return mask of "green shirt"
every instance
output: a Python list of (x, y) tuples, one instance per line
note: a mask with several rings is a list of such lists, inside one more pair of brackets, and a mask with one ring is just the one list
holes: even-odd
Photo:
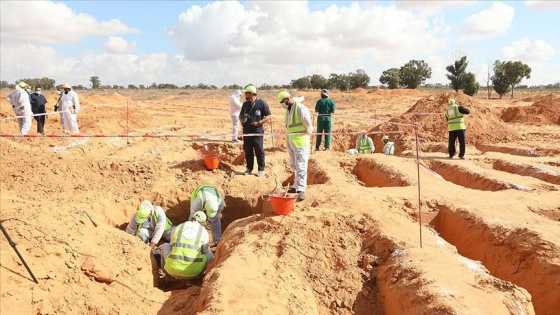
[(330, 114), (335, 112), (335, 103), (332, 99), (328, 98), (321, 98), (316, 102), (315, 111), (319, 113), (319, 114), (324, 116), (318, 116), (317, 122), (318, 121), (331, 121), (331, 117)]

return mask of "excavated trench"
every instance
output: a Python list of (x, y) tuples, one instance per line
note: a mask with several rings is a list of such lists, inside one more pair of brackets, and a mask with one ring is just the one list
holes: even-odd
[(398, 171), (391, 167), (386, 165), (377, 163), (375, 160), (367, 158), (358, 158), (355, 165), (351, 171), (364, 186), (369, 187), (402, 187), (414, 185), (414, 181)]
[(467, 188), (486, 191), (499, 191), (509, 189), (513, 189), (525, 191), (527, 188), (510, 182), (489, 177), (481, 173), (474, 171), (459, 165), (433, 160), (435, 161), (427, 161), (429, 168), (444, 178), (444, 179), (453, 183)]
[[(318, 163), (313, 159), (309, 159), (308, 163), (307, 180), (307, 185), (318, 185), (327, 183), (330, 179), (330, 177), (326, 171), (318, 165)], [(286, 187), (288, 184), (293, 185), (294, 183), (294, 174), (292, 174), (282, 182), (282, 186)]]
[(542, 239), (539, 234), (526, 229), (516, 228), (509, 228), (502, 226), (490, 225), (466, 209), (452, 209), (443, 205), (439, 205), (439, 211), (431, 224), (441, 237), (456, 247), (460, 254), (471, 259), (481, 261), (493, 276), (513, 283), (526, 289), (531, 295), (536, 314), (544, 314), (548, 315), (557, 314), (559, 297), (558, 284), (560, 282), (560, 264), (549, 257), (548, 253), (559, 250), (557, 244), (553, 244)]
[(514, 163), (502, 160), (496, 160), (492, 165), (494, 169), (514, 174), (533, 177), (546, 182), (553, 184), (560, 185), (560, 175), (556, 172), (549, 170), (529, 165), (518, 163)]

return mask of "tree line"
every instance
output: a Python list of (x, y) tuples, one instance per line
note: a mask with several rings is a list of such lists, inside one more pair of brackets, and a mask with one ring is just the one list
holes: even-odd
[[(291, 80), (290, 84), (284, 85), (274, 85), (262, 84), (256, 88), (262, 90), (295, 89), (312, 89), (317, 90), (325, 88), (343, 91), (353, 90), (357, 88), (367, 88), (370, 82), (370, 78), (361, 68), (354, 72), (343, 74), (332, 73), (327, 79), (321, 75), (315, 74)], [(524, 78), (530, 78), (531, 68), (520, 61), (505, 61), (495, 60), (493, 67), (493, 75), (490, 75), (490, 66), (485, 80), (489, 99), (491, 86), (500, 97), (511, 91), (512, 99), (514, 90)], [(410, 89), (415, 89), (424, 84), (426, 79), (431, 78), (432, 71), (429, 65), (423, 60), (411, 60), (399, 68), (392, 68), (384, 70), (378, 81), (389, 89), (405, 88)], [(456, 91), (462, 90), (466, 94), (472, 96), (478, 92), (480, 87), (476, 80), (475, 74), (467, 71), (468, 63), (467, 56), (462, 56), (446, 67), (448, 73), (446, 77), (450, 80), (450, 87)], [(150, 85), (141, 85), (128, 84), (127, 89), (200, 89), (217, 90), (218, 86), (203, 84), (179, 86), (169, 83), (154, 83)], [(41, 78), (25, 78), (17, 80), (16, 83), (24, 81), (35, 88), (40, 87), (46, 90), (55, 88), (55, 80), (45, 77)], [(92, 76), (90, 80), (92, 89), (126, 89), (123, 85), (102, 85), (99, 76)], [(242, 89), (241, 84), (223, 85), (221, 89)], [(5, 81), (0, 81), (0, 88), (14, 88), (16, 84), (9, 84)], [(554, 83), (543, 87), (555, 88), (559, 87), (560, 83)], [(73, 88), (78, 90), (87, 88), (81, 85), (73, 86)]]

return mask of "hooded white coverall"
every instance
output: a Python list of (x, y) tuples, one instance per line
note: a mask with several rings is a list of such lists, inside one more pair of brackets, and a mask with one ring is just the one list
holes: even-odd
[(61, 120), (64, 129), (75, 133), (79, 133), (79, 130), (77, 120), (77, 115), (80, 110), (80, 105), (79, 101), (78, 94), (72, 90), (70, 90), (67, 95), (64, 91), (58, 103)]
[[(158, 206), (153, 206), (153, 211), (158, 213), (156, 215), (152, 215), (151, 218), (145, 221), (139, 226), (135, 219), (136, 217), (136, 213), (133, 214), (126, 229), (126, 233), (133, 235), (138, 236), (143, 242), (148, 243), (152, 242), (156, 244), (160, 241), (162, 237), (169, 242), (171, 233), (173, 226), (167, 230), (165, 230), (167, 221), (165, 212), (162, 207)], [(158, 222), (154, 222), (157, 215)]]
[(30, 102), (29, 94), (23, 89), (18, 85), (16, 85), (16, 89), (9, 94), (6, 99), (9, 103), (10, 102), (17, 117), (18, 116), (25, 116), (17, 119), (21, 135), (27, 135), (31, 129), (32, 123), (32, 115), (33, 115)]
[(230, 96), (229, 103), (230, 116), (231, 116), (233, 126), (232, 137), (232, 141), (237, 141), (238, 130), (239, 126), (239, 119), (240, 111), (242, 107), (242, 103), (240, 101), (240, 97), (242, 94), (241, 90), (236, 90), (235, 93)]
[[(297, 192), (303, 192), (306, 190), (307, 182), (307, 171), (310, 152), (310, 144), (307, 140), (303, 146), (299, 147), (291, 140), (291, 136), (287, 136), (287, 145), (290, 158), (290, 166), (294, 173), (294, 183), (293, 188), (295, 188)], [(293, 114), (298, 115), (308, 134), (314, 132), (314, 128), (309, 109), (304, 104), (300, 103), (298, 99), (294, 99), (295, 103), (290, 108), (287, 116), (289, 117)], [(288, 131), (290, 121), (286, 120), (285, 125)], [(295, 109), (296, 113), (292, 113)]]

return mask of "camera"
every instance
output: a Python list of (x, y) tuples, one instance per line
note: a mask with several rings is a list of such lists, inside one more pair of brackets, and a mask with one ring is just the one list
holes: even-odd
[(245, 126), (246, 125), (251, 123), (251, 117), (247, 114), (243, 114), (242, 118), (242, 122)]

